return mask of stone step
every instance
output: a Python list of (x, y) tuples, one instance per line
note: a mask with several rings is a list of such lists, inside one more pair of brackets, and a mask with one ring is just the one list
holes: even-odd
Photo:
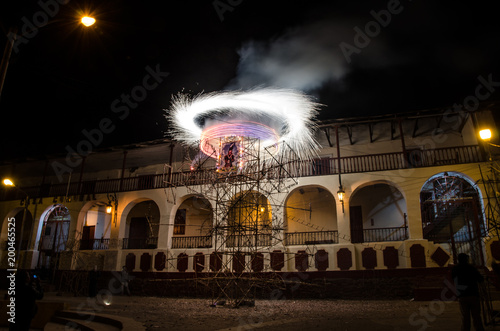
[(123, 329), (123, 323), (117, 319), (107, 316), (97, 315), (97, 314), (73, 311), (65, 310), (67, 311), (61, 311), (56, 313), (51, 322), (56, 324), (63, 325), (68, 330), (74, 329), (84, 331), (117, 331)]

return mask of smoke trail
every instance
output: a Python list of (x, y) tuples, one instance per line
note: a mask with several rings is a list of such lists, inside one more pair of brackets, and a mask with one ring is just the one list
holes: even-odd
[(237, 77), (230, 82), (227, 89), (246, 89), (258, 86), (270, 86), (296, 89), (304, 91), (310, 91), (318, 88), (327, 81), (331, 80), (335, 81), (341, 79), (345, 74), (347, 70), (345, 61), (338, 47), (341, 40), (340, 36), (345, 33), (339, 33), (340, 29), (327, 22), (320, 22), (299, 29), (295, 29), (276, 39), (268, 42), (249, 41), (244, 44), (239, 51), (240, 59), (237, 72)]
[(358, 58), (359, 62), (349, 65), (339, 46), (343, 42), (352, 42), (354, 34), (353, 27), (357, 25), (356, 20), (342, 21), (325, 20), (290, 30), (281, 37), (268, 41), (247, 41), (239, 50), (240, 60), (237, 70), (237, 75), (225, 88), (229, 90), (240, 89), (249, 89), (257, 86), (262, 87), (268, 87), (289, 88), (309, 92), (316, 90), (326, 83), (331, 82), (335, 83), (341, 81), (348, 72), (356, 66), (380, 66), (386, 57), (383, 38), (377, 38)]

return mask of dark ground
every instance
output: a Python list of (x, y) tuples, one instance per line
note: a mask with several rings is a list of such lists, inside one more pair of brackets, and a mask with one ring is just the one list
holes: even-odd
[[(44, 300), (62, 300), (70, 302), (72, 309), (103, 314), (125, 316), (142, 323), (148, 331), (175, 330), (201, 331), (210, 330), (272, 330), (276, 331), (330, 330), (365, 330), (369, 331), (404, 330), (460, 330), (460, 316), (457, 302), (449, 301), (375, 300), (366, 301), (353, 300), (257, 300), (254, 307), (231, 308), (226, 306), (211, 307), (212, 299), (173, 298), (126, 296), (117, 295), (105, 299), (110, 305), (95, 304), (84, 297), (57, 296), (48, 294)], [(500, 330), (500, 326), (488, 326), (485, 330)], [(495, 308), (500, 308), (500, 301), (493, 302)]]

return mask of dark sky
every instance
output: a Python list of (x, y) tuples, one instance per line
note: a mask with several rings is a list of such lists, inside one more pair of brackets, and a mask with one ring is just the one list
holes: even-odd
[[(500, 22), (493, 2), (464, 1), (258, 1), (254, 0), (162, 1), (84, 1), (42, 0), (38, 1), (3, 1), (0, 7), (1, 47), (5, 45), (9, 27), (17, 26), (24, 39), (17, 43), (12, 54), (1, 99), (0, 160), (29, 155), (67, 154), (67, 147), (76, 150), (82, 140), (92, 141), (92, 149), (161, 138), (167, 128), (163, 110), (169, 107), (172, 95), (180, 92), (194, 94), (230, 89), (243, 89), (259, 86), (274, 86), (301, 89), (324, 105), (318, 119), (374, 115), (446, 107), (469, 102), (468, 107), (475, 108), (474, 99), (489, 102), (498, 101), (500, 86)], [(96, 25), (86, 30), (74, 22), (82, 11), (91, 11), (97, 19)], [(49, 23), (32, 32), (28, 25), (39, 25), (48, 18)], [(487, 87), (477, 88), (489, 81)]]

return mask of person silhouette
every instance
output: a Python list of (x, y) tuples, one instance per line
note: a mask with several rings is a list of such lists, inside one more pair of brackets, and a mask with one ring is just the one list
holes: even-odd
[(463, 252), (458, 255), (458, 264), (452, 268), (452, 276), (458, 296), (459, 303), (462, 320), (462, 324), (461, 331), (469, 331), (471, 327), (471, 317), (476, 331), (483, 331), (484, 329), (481, 319), (481, 310), (479, 288), (479, 283), (483, 282), (484, 278), (474, 266), (469, 263), (469, 256)]
[(35, 273), (31, 279), (29, 272), (24, 270), (19, 270), (16, 275), (16, 292), (15, 296), (16, 308), (16, 318), (15, 323), (10, 323), (9, 330), (24, 330), (29, 331), (31, 323), (37, 312), (38, 308), (35, 301), (43, 298), (43, 292), (38, 278)]
[(129, 286), (130, 277), (128, 272), (126, 266), (124, 266), (122, 267), (121, 276), (121, 291), (123, 296), (126, 292), (129, 297), (131, 295), (130, 291)]
[(95, 267), (90, 271), (88, 276), (89, 280), (89, 294), (88, 296), (92, 298), (97, 296), (97, 289), (98, 281), (100, 274), (101, 273), (97, 270), (97, 266), (93, 266)]

